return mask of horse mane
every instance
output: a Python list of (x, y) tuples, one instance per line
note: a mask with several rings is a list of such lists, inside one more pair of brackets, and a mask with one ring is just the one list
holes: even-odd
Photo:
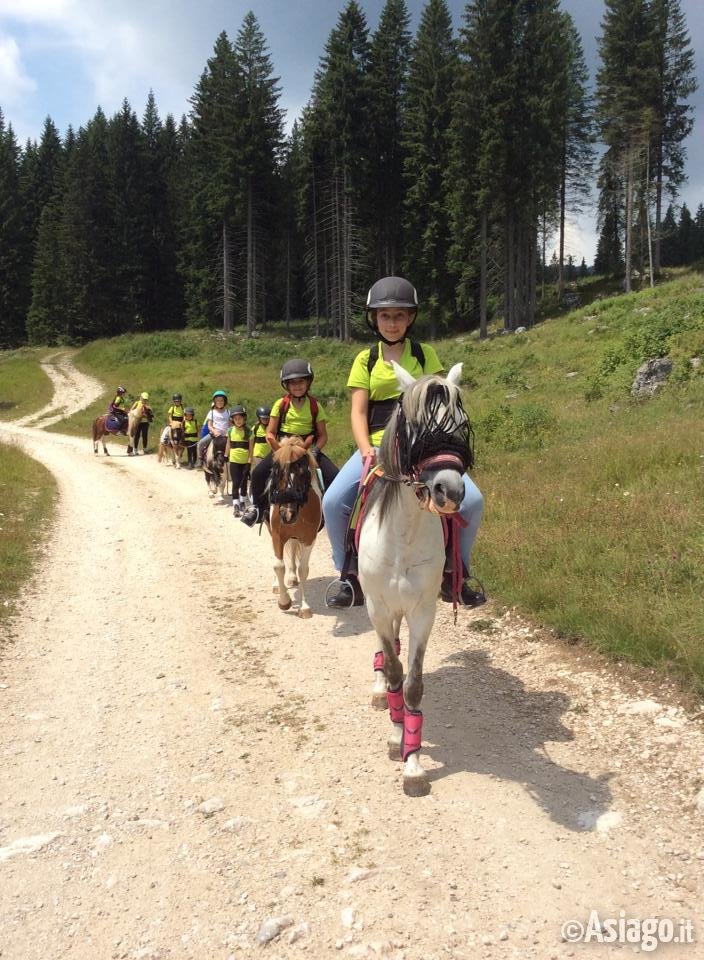
[(275, 463), (282, 467), (289, 466), (298, 460), (304, 455), (311, 456), (306, 448), (305, 449), (303, 438), (294, 436), (283, 438), (280, 442), (280, 446), (273, 454), (272, 458)]
[[(473, 463), (473, 433), (462, 404), (460, 387), (437, 374), (421, 376), (402, 393), (383, 434), (377, 462), (386, 475), (397, 478), (408, 476), (413, 466), (442, 449), (455, 451), (470, 468)], [(368, 508), (378, 501), (380, 521), (384, 519), (397, 505), (401, 495), (401, 484), (397, 482), (372, 483), (369, 497)]]

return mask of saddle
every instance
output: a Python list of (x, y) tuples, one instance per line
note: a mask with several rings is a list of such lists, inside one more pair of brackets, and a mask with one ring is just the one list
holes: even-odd
[(128, 421), (127, 417), (121, 418), (114, 414), (108, 414), (105, 423), (107, 430), (112, 433), (120, 433), (125, 431), (127, 426)]

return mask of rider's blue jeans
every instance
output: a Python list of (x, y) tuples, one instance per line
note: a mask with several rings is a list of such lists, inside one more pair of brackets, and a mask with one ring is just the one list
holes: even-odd
[[(334, 565), (339, 572), (344, 563), (346, 534), (357, 492), (363, 464), (361, 453), (357, 450), (341, 468), (337, 476), (324, 495), (323, 508), (326, 528), (332, 547)], [(464, 479), (465, 495), (459, 512), (468, 525), (460, 531), (461, 554), (468, 571), (471, 569), (470, 562), (471, 551), (480, 525), (483, 511), (483, 495), (466, 473)]]

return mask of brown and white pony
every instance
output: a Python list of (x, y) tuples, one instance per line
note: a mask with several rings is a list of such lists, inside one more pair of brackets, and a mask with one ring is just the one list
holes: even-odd
[(103, 415), (95, 419), (92, 426), (92, 434), (94, 453), (98, 455), (99, 449), (98, 445), (101, 440), (104, 455), (110, 455), (104, 438), (109, 435), (113, 436), (122, 435), (128, 437), (128, 451), (132, 447), (136, 431), (143, 415), (147, 416), (150, 423), (153, 419), (153, 411), (147, 404), (143, 404), (144, 415), (141, 411), (132, 411), (128, 412), (127, 424), (117, 429), (110, 429), (108, 425), (110, 414)]
[(181, 457), (185, 449), (184, 436), (183, 427), (176, 427), (170, 426), (167, 442), (159, 441), (158, 460), (159, 464), (163, 461), (174, 466), (179, 470), (181, 467)]
[(312, 612), (305, 598), (304, 587), (308, 577), (310, 556), (320, 527), (322, 494), (318, 478), (316, 459), (306, 450), (302, 437), (289, 437), (283, 439), (279, 448), (273, 455), (268, 490), (270, 506), (269, 523), (275, 557), (274, 570), (278, 583), (278, 605), (281, 610), (289, 610), (293, 603), (286, 585), (287, 581), (297, 588), (298, 617), (311, 618)]

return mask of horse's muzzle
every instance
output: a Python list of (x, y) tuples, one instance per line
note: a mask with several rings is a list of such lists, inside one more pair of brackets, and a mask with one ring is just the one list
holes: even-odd
[(289, 525), (293, 523), (297, 520), (299, 508), (297, 504), (287, 503), (279, 506), (279, 516), (282, 524)]
[(427, 487), (431, 504), (437, 512), (449, 514), (455, 513), (459, 510), (464, 497), (464, 489), (463, 474), (453, 469), (443, 469), (421, 478), (425, 481)]

